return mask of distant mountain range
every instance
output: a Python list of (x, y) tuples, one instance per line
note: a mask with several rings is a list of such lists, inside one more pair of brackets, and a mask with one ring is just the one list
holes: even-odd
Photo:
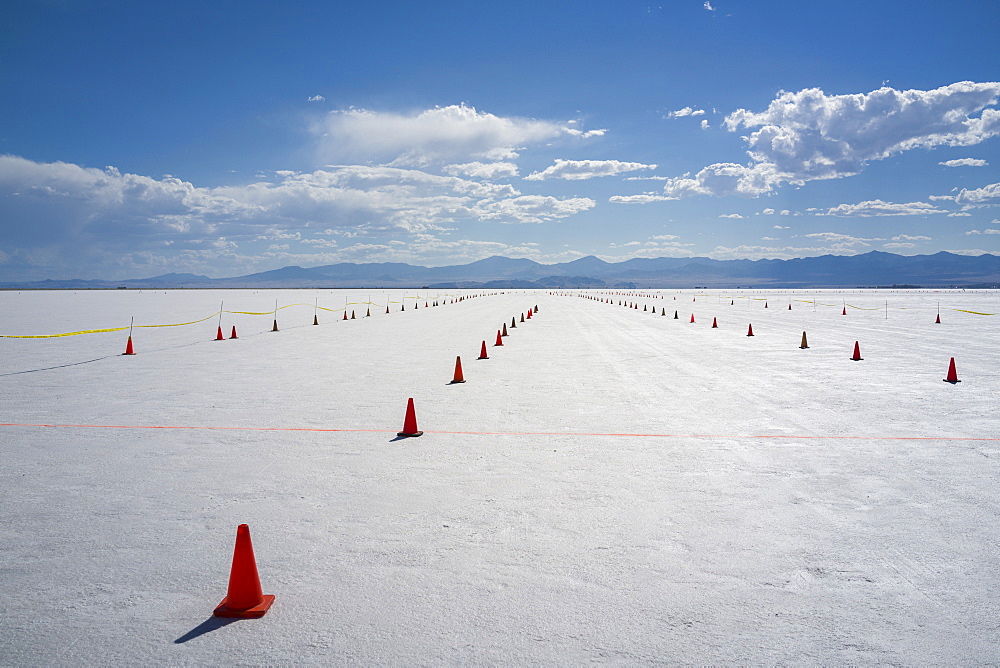
[(525, 288), (579, 288), (777, 287), (792, 288), (877, 286), (978, 287), (1000, 287), (1000, 255), (968, 256), (942, 252), (931, 255), (904, 256), (875, 251), (855, 256), (825, 256), (784, 260), (715, 260), (707, 258), (637, 258), (612, 264), (591, 256), (560, 264), (542, 264), (526, 259), (513, 259), (496, 256), (463, 265), (428, 267), (399, 263), (343, 263), (307, 268), (294, 266), (238, 277), (214, 279), (194, 274), (172, 273), (150, 278), (113, 281), (74, 279), (0, 283), (0, 289), (69, 289), (332, 288), (464, 288), (468, 289)]

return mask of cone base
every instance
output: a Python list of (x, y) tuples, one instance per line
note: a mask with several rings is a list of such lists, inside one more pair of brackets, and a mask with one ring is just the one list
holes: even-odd
[(944, 382), (955, 384), (963, 381), (959, 380), (955, 380), (943, 379), (943, 383)]
[(121, 354), (124, 356), (125, 355), (136, 355), (136, 353), (132, 352), (126, 352)]
[(799, 346), (799, 349), (809, 349), (809, 346)]
[(402, 432), (397, 432), (397, 437), (418, 437), (423, 435), (423, 431), (417, 431), (412, 433)]
[(853, 358), (848, 358), (852, 361), (863, 361), (864, 358), (858, 357), (851, 357)]
[(226, 604), (228, 597), (223, 599), (213, 613), (214, 617), (233, 618), (259, 618), (264, 616), (274, 602), (276, 596), (272, 595), (263, 595), (263, 600), (257, 605), (247, 609), (237, 609), (229, 608)]
[(481, 360), (489, 359), (489, 357), (487, 356), (481, 356), (476, 359)]
[(450, 384), (464, 383), (467, 381), (463, 380), (454, 380), (449, 383)]

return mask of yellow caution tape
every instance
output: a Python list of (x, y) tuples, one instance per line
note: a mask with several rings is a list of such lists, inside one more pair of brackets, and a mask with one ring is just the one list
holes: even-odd
[(972, 310), (958, 309), (953, 309), (953, 310), (972, 314), (983, 315), (999, 315), (995, 313), (989, 313), (970, 311)]
[(47, 338), (53, 338), (80, 335), (83, 334), (111, 332), (129, 330), (128, 326), (123, 327), (87, 330), (72, 332), (47, 335), (0, 335), (0, 338), (38, 339)]

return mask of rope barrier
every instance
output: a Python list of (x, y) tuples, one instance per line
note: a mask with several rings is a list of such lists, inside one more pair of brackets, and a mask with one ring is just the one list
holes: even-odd
[[(741, 439), (798, 440), (867, 440), (922, 441), (1000, 442), (999, 437), (939, 436), (822, 435), (754, 434), (735, 435), (713, 434), (631, 433), (601, 432), (516, 432), (424, 430), (424, 434), (503, 436), (557, 436), (624, 437), (710, 439), (728, 440)], [(192, 430), (300, 432), (313, 432), (328, 433), (337, 432), (360, 433), (396, 433), (397, 429), (352, 428), (284, 427), (218, 426), (136, 425), (58, 424), (24, 423), (0, 423), (0, 427), (63, 428), (144, 430)]]

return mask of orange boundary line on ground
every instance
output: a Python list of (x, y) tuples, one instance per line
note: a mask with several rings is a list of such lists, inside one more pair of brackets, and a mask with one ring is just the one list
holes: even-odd
[[(631, 433), (589, 432), (512, 432), (423, 430), (428, 434), (466, 435), (517, 436), (593, 436), (616, 437), (725, 439), (772, 439), (795, 440), (875, 440), (928, 441), (981, 441), (998, 442), (1000, 438), (990, 437), (908, 436), (849, 436), (805, 435), (730, 435), (708, 434), (653, 434)], [(287, 432), (337, 432), (360, 433), (396, 433), (396, 430), (388, 429), (312, 428), (298, 427), (246, 427), (126, 425), (61, 424), (0, 423), (0, 427), (84, 428), (101, 429), (193, 430), (264, 431)]]

